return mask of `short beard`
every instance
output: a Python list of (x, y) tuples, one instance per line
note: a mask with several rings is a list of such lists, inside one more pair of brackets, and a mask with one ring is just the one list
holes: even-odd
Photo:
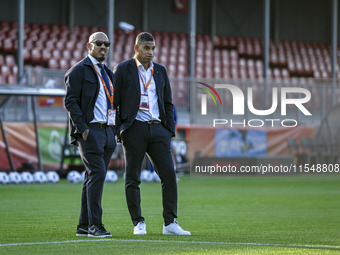
[(105, 57), (100, 57), (96, 59), (100, 62), (103, 62), (105, 59)]

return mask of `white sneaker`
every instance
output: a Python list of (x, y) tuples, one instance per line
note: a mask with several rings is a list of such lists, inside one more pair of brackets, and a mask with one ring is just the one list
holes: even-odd
[(174, 220), (174, 223), (172, 223), (167, 226), (163, 225), (163, 234), (166, 235), (190, 235), (192, 234), (188, 231), (183, 230), (178, 224), (176, 220)]
[(138, 222), (138, 223), (134, 228), (134, 235), (145, 235), (147, 234), (146, 229), (146, 225), (144, 221), (140, 221), (142, 222)]

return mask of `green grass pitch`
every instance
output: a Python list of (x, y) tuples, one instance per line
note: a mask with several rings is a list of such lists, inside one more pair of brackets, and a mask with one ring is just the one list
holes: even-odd
[(146, 220), (148, 234), (144, 236), (134, 236), (125, 200), (123, 179), (113, 184), (105, 183), (103, 199), (103, 222), (108, 231), (112, 233), (113, 237), (104, 239), (81, 237), (76, 237), (75, 233), (80, 207), (81, 184), (70, 184), (63, 180), (55, 185), (50, 184), (10, 185), (0, 186), (0, 254), (340, 254), (340, 175), (318, 176), (305, 176), (295, 177), (244, 177), (222, 178), (191, 178), (187, 176), (181, 177), (178, 187), (179, 193), (178, 221), (184, 229), (191, 231), (192, 236), (162, 236), (162, 227), (161, 188), (159, 183), (141, 183), (143, 214)]

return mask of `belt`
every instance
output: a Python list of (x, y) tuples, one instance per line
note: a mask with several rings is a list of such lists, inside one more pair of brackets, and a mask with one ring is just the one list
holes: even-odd
[(108, 127), (107, 123), (104, 123), (97, 122), (93, 123), (90, 123), (87, 125), (92, 126), (96, 126), (102, 128), (107, 128)]
[(162, 122), (155, 120), (149, 120), (151, 121), (146, 121), (147, 124), (159, 124)]
[(161, 122), (156, 120), (145, 121), (141, 121), (137, 120), (136, 121), (148, 124), (161, 124)]

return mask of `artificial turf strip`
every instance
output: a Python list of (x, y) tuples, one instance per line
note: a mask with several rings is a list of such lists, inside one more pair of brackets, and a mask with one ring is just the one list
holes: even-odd
[[(182, 177), (178, 184), (179, 196), (178, 221), (185, 230), (190, 230), (193, 236), (162, 236), (162, 227), (161, 188), (159, 183), (141, 183), (142, 211), (146, 221), (148, 234), (144, 236), (133, 236), (133, 228), (126, 206), (123, 179), (113, 184), (105, 184), (103, 199), (103, 222), (114, 237), (110, 240), (74, 236), (79, 214), (81, 185), (70, 184), (63, 180), (55, 185), (46, 184), (10, 185), (0, 186), (0, 216), (1, 222), (0, 241), (0, 254), (162, 254), (340, 254), (340, 174), (323, 177), (318, 176), (286, 177), (259, 177), (211, 178), (203, 179)], [(22, 244), (13, 246), (1, 246), (7, 244)]]

